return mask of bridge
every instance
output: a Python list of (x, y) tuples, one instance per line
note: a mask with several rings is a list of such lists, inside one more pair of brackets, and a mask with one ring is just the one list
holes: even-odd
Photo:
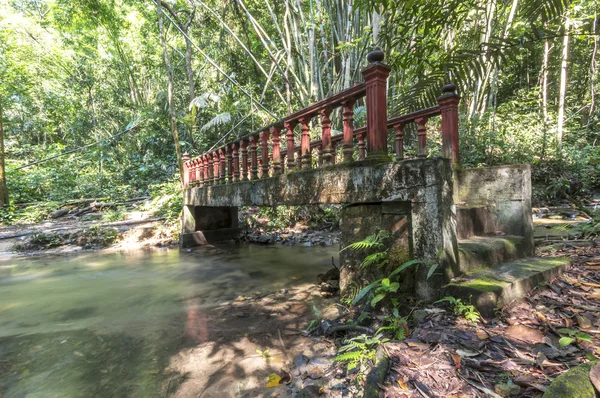
[[(293, 113), (270, 125), (193, 159), (184, 154), (184, 201), (181, 242), (183, 247), (232, 238), (238, 234), (238, 207), (339, 203), (344, 205), (340, 214), (341, 248), (384, 228), (390, 233), (391, 268), (411, 258), (439, 264), (433, 277), (427, 278), (428, 267), (422, 266), (403, 278), (405, 289), (426, 300), (435, 299), (443, 290), (458, 296), (469, 294), (474, 296), (480, 309), (491, 309), (523, 295), (535, 281), (555, 275), (565, 266), (564, 262), (549, 264), (537, 258), (503, 271), (501, 275), (475, 273), (529, 257), (533, 254), (530, 169), (528, 164), (467, 170), (460, 166), (459, 141), (459, 96), (453, 83), (442, 86), (437, 105), (408, 114), (387, 118), (387, 79), (391, 69), (383, 63), (383, 52), (375, 51), (368, 55), (369, 65), (362, 70), (363, 82)], [(349, 250), (340, 253), (342, 290), (351, 289), (358, 277), (357, 260)], [(359, 103), (366, 106), (366, 126), (354, 127), (354, 109)], [(333, 127), (341, 126), (341, 134), (332, 134)]]

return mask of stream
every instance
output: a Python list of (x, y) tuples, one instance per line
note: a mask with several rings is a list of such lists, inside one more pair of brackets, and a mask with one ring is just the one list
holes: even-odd
[[(275, 302), (274, 296), (279, 295), (281, 304), (291, 301), (289, 295), (304, 286), (315, 286), (316, 275), (331, 268), (331, 256), (337, 256), (338, 247), (319, 247), (231, 245), (188, 252), (173, 250), (110, 253), (90, 252), (73, 255), (29, 258), (13, 258), (0, 262), (0, 397), (146, 397), (189, 396), (178, 388), (187, 382), (187, 392), (197, 394), (215, 381), (207, 381), (195, 390), (189, 381), (195, 373), (203, 375), (202, 362), (191, 370), (175, 364), (185, 362), (188, 367), (194, 361), (181, 359), (203, 346), (211, 348), (206, 357), (224, 363), (238, 356), (246, 357), (257, 349), (234, 346), (244, 340), (259, 347), (264, 336), (284, 342), (293, 333), (285, 330), (301, 327), (302, 311), (293, 319), (284, 320), (287, 307), (275, 314), (261, 312), (267, 301), (256, 301), (256, 308), (235, 306), (252, 296)], [(296, 296), (296, 302), (310, 309), (320, 298), (313, 293)], [(270, 318), (277, 319), (277, 331), (263, 329), (275, 327), (267, 323)], [(218, 354), (226, 349), (234, 354)]]

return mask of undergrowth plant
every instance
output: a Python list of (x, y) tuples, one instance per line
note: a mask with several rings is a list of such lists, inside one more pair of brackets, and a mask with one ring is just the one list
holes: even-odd
[(451, 306), (455, 315), (462, 316), (467, 320), (471, 322), (475, 323), (481, 319), (480, 315), (473, 305), (468, 305), (463, 303), (462, 300), (451, 296), (447, 296), (435, 302), (434, 304), (444, 302), (448, 302)]
[(383, 333), (378, 333), (374, 336), (369, 336), (364, 334), (345, 340), (343, 344), (339, 349), (335, 361), (347, 363), (347, 370), (350, 371), (360, 366), (361, 369), (364, 369), (372, 364), (375, 359), (377, 347), (391, 340), (384, 337)]

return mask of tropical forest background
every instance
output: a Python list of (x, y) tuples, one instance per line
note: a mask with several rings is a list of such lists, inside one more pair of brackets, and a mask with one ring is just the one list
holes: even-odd
[[(200, 154), (219, 141), (230, 141), (360, 81), (367, 53), (377, 46), (384, 51), (392, 72), (388, 82), (390, 117), (435, 104), (444, 82), (455, 82), (461, 95), (460, 116), (461, 155), (463, 167), (527, 162), (533, 164), (536, 200), (545, 201), (564, 195), (588, 195), (600, 186), (600, 113), (596, 93), (598, 89), (598, 4), (596, 0), (440, 0), (343, 0), (0, 0), (0, 106), (5, 186), (0, 184), (0, 202), (15, 204), (89, 197), (127, 198), (178, 189), (182, 153)], [(364, 105), (355, 108), (357, 124), (364, 120)]]

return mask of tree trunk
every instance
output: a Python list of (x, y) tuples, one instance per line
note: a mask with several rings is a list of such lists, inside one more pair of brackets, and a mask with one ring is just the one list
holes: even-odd
[(596, 59), (598, 44), (598, 38), (596, 33), (597, 17), (597, 13), (595, 9), (594, 14), (593, 27), (593, 31), (594, 45), (592, 54), (590, 67), (591, 69), (590, 98), (591, 97), (589, 114), (588, 121), (588, 126), (594, 113), (595, 103), (595, 94), (596, 72)]
[(171, 131), (175, 145), (177, 161), (180, 172), (182, 183), (183, 181), (183, 173), (182, 156), (177, 127), (177, 121), (175, 116), (173, 98), (173, 71), (171, 66), (164, 34), (163, 25), (161, 1), (156, 1), (158, 17), (159, 33), (168, 77), (168, 106)]
[(0, 97), (0, 205), (5, 205), (9, 203), (8, 192), (6, 184), (5, 167), (4, 137), (3, 126), (3, 115), (2, 100)]
[[(541, 96), (541, 100), (543, 128), (543, 133), (542, 152), (541, 156), (543, 160), (545, 158), (547, 143), (548, 115), (548, 65), (550, 49), (549, 44), (547, 37), (545, 38), (544, 45), (543, 62), (542, 67)], [(544, 27), (546, 27), (546, 23), (544, 23)]]
[(559, 151), (562, 147), (563, 133), (564, 124), (565, 102), (567, 83), (567, 71), (568, 55), (569, 33), (569, 27), (570, 21), (568, 15), (565, 20), (564, 30), (563, 47), (561, 63), (560, 86), (559, 102), (557, 126), (557, 143)]

